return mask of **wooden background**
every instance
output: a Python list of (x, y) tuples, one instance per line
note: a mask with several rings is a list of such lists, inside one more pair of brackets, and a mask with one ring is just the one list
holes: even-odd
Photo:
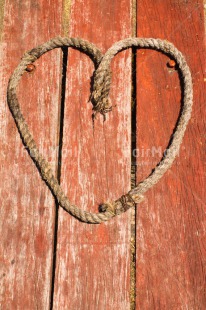
[[(32, 0), (28, 1), (0, 0), (0, 192), (0, 310), (26, 309), (119, 310), (135, 309), (200, 310), (206, 309), (206, 242), (205, 233), (206, 227), (204, 179), (205, 89), (205, 42), (203, 0), (135, 0), (94, 1), (64, 0), (58, 1)], [(115, 41), (131, 36), (157, 37), (171, 41), (184, 53), (192, 72), (194, 88), (194, 107), (192, 117), (181, 148), (180, 154), (172, 168), (158, 184), (147, 194), (144, 202), (139, 205), (135, 213), (130, 211), (102, 225), (90, 225), (79, 222), (57, 206), (50, 192), (41, 179), (36, 168), (23, 146), (6, 102), (6, 90), (9, 77), (25, 51), (57, 35), (81, 37), (95, 43), (104, 53)], [(118, 55), (113, 62), (113, 78), (111, 92), (112, 103), (117, 105), (104, 123), (101, 117), (96, 120), (94, 128), (91, 121), (90, 82), (94, 67), (90, 59), (79, 52), (69, 49), (68, 53), (59, 49), (46, 54), (36, 62), (36, 72), (23, 76), (18, 92), (21, 106), (26, 119), (41, 151), (50, 162), (70, 200), (85, 209), (96, 211), (98, 204), (109, 199), (116, 199), (131, 188), (131, 168), (136, 167), (136, 180), (140, 181), (149, 174), (151, 170), (160, 159), (172, 134), (180, 109), (181, 93), (177, 70), (167, 68), (168, 57), (150, 50), (127, 51)], [(136, 157), (132, 156), (131, 146), (136, 150)], [(133, 144), (131, 137), (133, 128)]]

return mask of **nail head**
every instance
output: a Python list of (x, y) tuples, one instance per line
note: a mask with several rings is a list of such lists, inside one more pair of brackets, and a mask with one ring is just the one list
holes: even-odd
[(32, 72), (36, 69), (35, 65), (31, 64), (28, 64), (26, 70), (28, 72)]
[(168, 63), (168, 67), (173, 68), (176, 66), (176, 62), (174, 60), (170, 59)]

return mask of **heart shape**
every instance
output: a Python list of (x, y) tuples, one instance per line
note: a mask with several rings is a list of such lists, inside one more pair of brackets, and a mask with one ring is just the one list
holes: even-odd
[[(164, 40), (149, 38), (129, 38), (115, 43), (103, 56), (98, 48), (93, 44), (79, 38), (65, 38), (57, 37), (25, 53), (21, 61), (13, 73), (9, 81), (7, 93), (8, 104), (23, 142), (27, 148), (30, 156), (35, 163), (42, 177), (54, 195), (61, 206), (71, 214), (83, 222), (92, 223), (100, 223), (106, 221), (115, 216), (124, 212), (131, 207), (143, 200), (143, 194), (150, 188), (157, 183), (164, 174), (171, 166), (178, 152), (189, 120), (191, 115), (193, 96), (191, 73), (184, 57), (172, 43)], [(183, 104), (180, 116), (170, 145), (167, 153), (148, 177), (135, 188), (115, 201), (110, 203), (103, 204), (99, 213), (93, 213), (85, 211), (72, 204), (64, 193), (49, 164), (40, 153), (21, 111), (16, 93), (16, 90), (21, 77), (26, 70), (28, 65), (34, 62), (45, 53), (55, 48), (61, 47), (71, 47), (79, 50), (87, 54), (94, 62), (95, 66), (93, 91), (91, 96), (91, 100), (93, 104), (94, 116), (98, 113), (102, 114), (105, 119), (105, 114), (112, 110), (109, 98), (109, 93), (111, 82), (111, 71), (110, 66), (112, 58), (121, 51), (132, 47), (141, 48), (151, 48), (169, 55), (174, 58), (178, 66), (184, 86)]]

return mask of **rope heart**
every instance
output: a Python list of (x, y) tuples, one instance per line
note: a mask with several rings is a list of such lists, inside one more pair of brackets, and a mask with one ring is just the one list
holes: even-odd
[[(65, 38), (57, 37), (26, 53), (10, 78), (7, 92), (8, 104), (22, 139), (32, 159), (35, 163), (42, 177), (54, 195), (61, 206), (71, 214), (83, 222), (92, 223), (100, 223), (106, 221), (115, 216), (124, 212), (137, 203), (141, 202), (146, 191), (156, 184), (164, 174), (171, 166), (179, 150), (191, 114), (193, 98), (193, 94), (191, 74), (189, 68), (183, 55), (175, 48), (173, 44), (163, 40), (150, 38), (129, 38), (115, 43), (106, 53), (103, 57), (98, 48), (94, 45), (84, 40), (77, 38)], [(34, 62), (45, 53), (55, 48), (63, 47), (65, 46), (77, 49), (87, 54), (94, 62), (96, 70), (94, 74), (94, 82), (91, 100), (93, 104), (94, 116), (100, 112), (105, 118), (105, 114), (112, 110), (109, 98), (109, 93), (111, 82), (111, 71), (110, 67), (112, 58), (121, 51), (132, 47), (141, 48), (151, 48), (169, 55), (176, 60), (181, 76), (184, 89), (182, 110), (171, 142), (168, 151), (150, 175), (133, 189), (113, 202), (103, 204), (100, 209), (100, 213), (93, 213), (85, 211), (72, 204), (64, 193), (60, 185), (54, 175), (48, 163), (40, 153), (35, 142), (21, 111), (16, 93), (17, 86), (28, 65)]]

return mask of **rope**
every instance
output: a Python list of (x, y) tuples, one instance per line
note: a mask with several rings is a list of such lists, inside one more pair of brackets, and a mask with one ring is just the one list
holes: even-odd
[[(88, 223), (100, 223), (108, 220), (115, 216), (124, 212), (144, 199), (144, 194), (160, 180), (160, 179), (171, 166), (178, 152), (189, 120), (191, 115), (193, 96), (191, 73), (184, 57), (172, 44), (164, 40), (149, 38), (129, 38), (115, 43), (103, 56), (96, 46), (86, 41), (78, 38), (65, 38), (57, 37), (30, 51), (25, 53), (21, 61), (10, 78), (7, 92), (8, 104), (23, 142), (27, 148), (31, 158), (35, 163), (42, 177), (56, 198), (60, 206), (66, 210), (72, 215), (81, 221)], [(141, 48), (150, 48), (164, 53), (175, 59), (180, 72), (184, 90), (183, 93), (183, 104), (179, 119), (169, 147), (166, 154), (159, 163), (150, 175), (133, 189), (115, 201), (105, 203), (99, 207), (99, 213), (93, 213), (83, 210), (72, 204), (64, 193), (49, 164), (40, 153), (35, 142), (21, 111), (17, 97), (16, 92), (18, 84), (28, 65), (34, 62), (45, 53), (55, 48), (61, 47), (71, 47), (81, 51), (88, 55), (94, 62), (95, 67), (93, 91), (91, 96), (91, 100), (93, 104), (94, 118), (99, 113), (104, 115), (113, 109), (110, 103), (109, 94), (111, 82), (111, 69), (110, 69), (112, 58), (118, 53), (124, 50), (132, 47)]]

